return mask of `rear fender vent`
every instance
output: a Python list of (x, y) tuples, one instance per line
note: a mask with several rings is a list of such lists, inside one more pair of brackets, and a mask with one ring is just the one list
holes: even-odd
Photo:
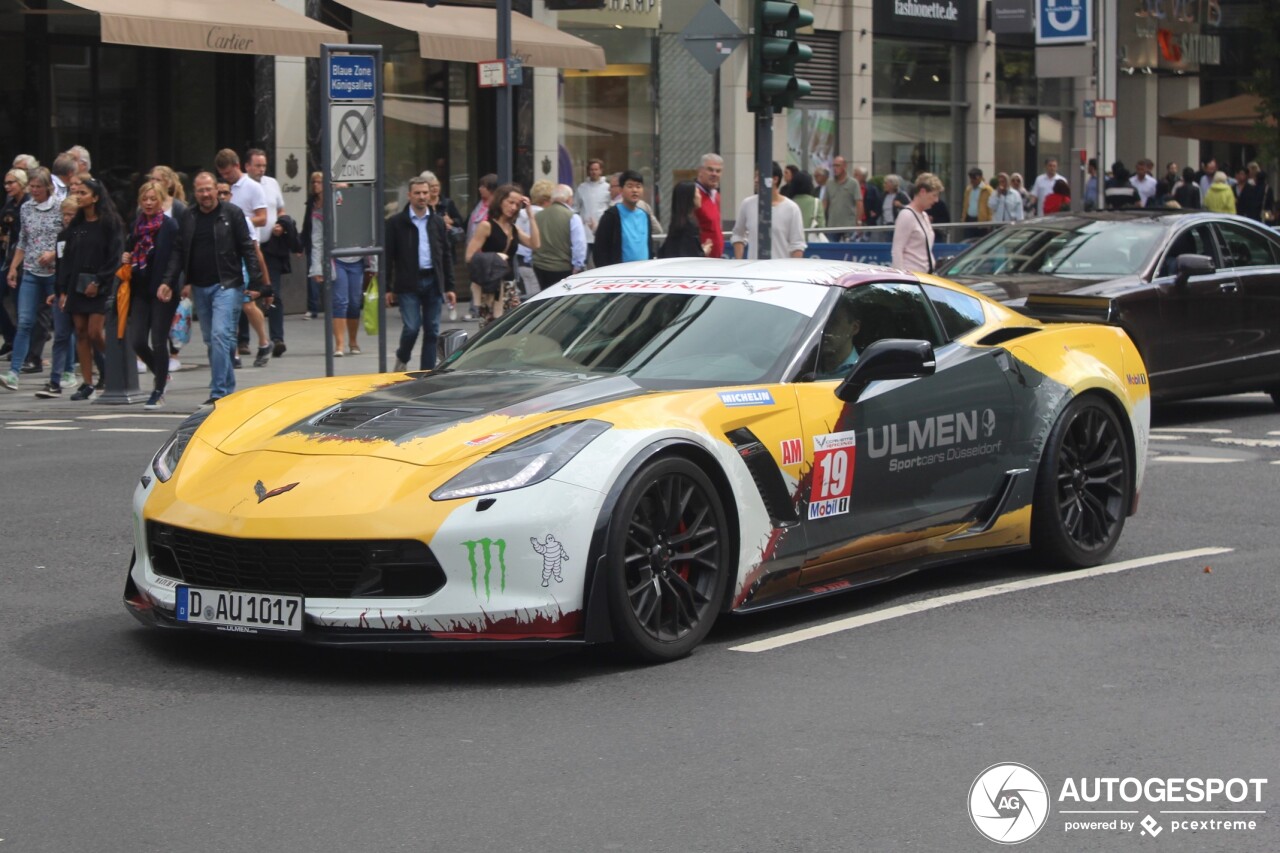
[(748, 429), (744, 427), (732, 431), (726, 434), (748, 469), (774, 526), (787, 526), (797, 523), (799, 519), (781, 471), (763, 443)]
[(1012, 340), (1041, 331), (1040, 327), (1007, 327), (993, 331), (976, 342), (981, 346), (997, 346)]

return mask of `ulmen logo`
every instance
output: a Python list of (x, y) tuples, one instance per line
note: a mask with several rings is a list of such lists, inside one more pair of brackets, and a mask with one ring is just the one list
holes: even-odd
[(996, 416), (993, 410), (987, 409), (980, 414), (977, 410), (944, 414), (902, 424), (894, 424), (867, 429), (868, 457), (876, 458), (976, 441), (978, 437), (980, 423), (984, 437), (992, 437), (996, 428)]
[(1047, 786), (1040, 775), (1027, 766), (1015, 763), (1000, 763), (987, 768), (975, 780), (970, 789), (968, 803), (969, 814), (976, 829), (987, 838), (1000, 844), (1016, 844), (1035, 836), (1047, 821), (1050, 807)]
[(506, 574), (505, 557), (506, 543), (504, 539), (481, 538), (483, 539), (467, 541), (461, 543), (467, 548), (473, 591), (478, 597), (478, 569), (477, 552), (479, 552), (484, 565), (484, 585), (486, 602), (490, 599), (491, 591), (491, 575), (493, 567), (493, 550), (497, 550), (497, 561), (500, 571), (500, 591), (505, 591), (505, 582)]

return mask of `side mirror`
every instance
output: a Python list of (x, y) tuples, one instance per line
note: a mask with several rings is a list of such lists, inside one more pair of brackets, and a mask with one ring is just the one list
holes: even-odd
[(861, 354), (852, 372), (835, 390), (835, 396), (847, 402), (856, 402), (862, 392), (872, 381), (913, 378), (934, 375), (936, 362), (932, 346), (928, 341), (903, 339), (883, 339), (873, 343)]
[(469, 339), (467, 331), (460, 329), (452, 329), (441, 332), (437, 340), (437, 363), (441, 364), (466, 345)]
[(1176, 262), (1177, 273), (1175, 280), (1175, 286), (1184, 286), (1191, 276), (1212, 273), (1215, 269), (1212, 259), (1208, 256), (1195, 254), (1184, 254), (1177, 257)]

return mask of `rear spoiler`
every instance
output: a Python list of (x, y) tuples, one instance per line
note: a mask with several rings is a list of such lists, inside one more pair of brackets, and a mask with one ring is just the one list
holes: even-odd
[(1032, 294), (1027, 297), (1021, 312), (1037, 319), (1049, 322), (1075, 322), (1108, 323), (1115, 322), (1116, 307), (1110, 298), (1097, 296), (1080, 296), (1068, 294)]

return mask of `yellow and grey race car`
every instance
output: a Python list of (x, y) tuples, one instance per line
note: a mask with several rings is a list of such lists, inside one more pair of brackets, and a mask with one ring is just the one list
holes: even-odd
[(159, 450), (134, 495), (135, 550), (123, 599), (138, 619), (157, 626), (383, 648), (617, 642), (640, 659), (665, 660), (690, 653), (721, 612), (748, 612), (848, 590), (939, 563), (1031, 547), (1054, 566), (1098, 564), (1113, 549), (1141, 489), (1148, 436), (1149, 390), (1144, 364), (1123, 330), (1099, 325), (1044, 325), (942, 279), (847, 263), (680, 259), (620, 265), (571, 276), (486, 329), (433, 372), (319, 379), (261, 387), (233, 395), (189, 417)]

